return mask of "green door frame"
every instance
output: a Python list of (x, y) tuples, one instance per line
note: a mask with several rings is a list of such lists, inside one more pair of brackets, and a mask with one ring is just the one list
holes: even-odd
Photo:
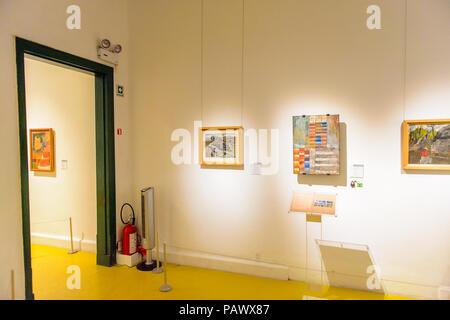
[(114, 68), (95, 62), (23, 39), (16, 37), (16, 53), (18, 100), (20, 150), (20, 165), (22, 212), (22, 224), (24, 255), (25, 279), (25, 293), (26, 299), (34, 299), (32, 284), (30, 227), (30, 215), (29, 196), (27, 131), (26, 108), (25, 74), (24, 59), (26, 54), (35, 56), (73, 67), (95, 73), (95, 98), (96, 164), (97, 198), (97, 265), (112, 266), (116, 261), (115, 251), (116, 241), (116, 214), (115, 169), (114, 118)]

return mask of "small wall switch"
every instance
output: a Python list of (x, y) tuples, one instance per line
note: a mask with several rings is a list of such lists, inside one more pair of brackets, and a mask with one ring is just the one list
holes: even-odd
[(62, 160), (61, 163), (61, 169), (68, 169), (68, 160)]

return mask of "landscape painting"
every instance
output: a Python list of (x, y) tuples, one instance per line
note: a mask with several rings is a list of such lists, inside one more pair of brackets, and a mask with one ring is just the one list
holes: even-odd
[(30, 171), (40, 171), (49, 172), (53, 171), (54, 154), (53, 149), (53, 133), (52, 129), (30, 129)]
[(293, 116), (293, 170), (294, 174), (311, 175), (335, 175), (339, 174), (339, 115), (319, 115), (313, 116), (303, 115), (303, 116)]
[(446, 170), (450, 170), (450, 119), (446, 120), (424, 120), (404, 121), (403, 165), (404, 169)]
[(242, 152), (243, 148), (242, 143), (242, 127), (206, 127), (201, 129), (200, 153), (201, 163), (203, 165), (242, 165), (243, 161)]

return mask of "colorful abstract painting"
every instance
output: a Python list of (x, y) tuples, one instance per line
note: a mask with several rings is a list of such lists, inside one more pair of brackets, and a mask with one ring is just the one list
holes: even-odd
[(327, 115), (309, 116), (306, 115), (302, 116), (293, 116), (293, 170), (294, 174), (314, 175), (339, 174), (339, 115)]
[(52, 129), (30, 129), (30, 171), (53, 171), (53, 134)]
[(405, 142), (404, 151), (407, 162), (405, 164), (407, 169), (413, 166), (417, 169), (427, 168), (427, 167), (439, 169), (445, 168), (445, 166), (450, 166), (450, 120), (444, 121), (436, 121), (436, 123), (428, 122), (421, 123), (418, 121), (405, 122), (407, 144)]

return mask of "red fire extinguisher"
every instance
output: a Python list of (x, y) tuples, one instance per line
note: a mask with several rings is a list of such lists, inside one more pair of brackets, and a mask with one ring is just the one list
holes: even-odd
[[(135, 225), (134, 226), (135, 220), (135, 216), (133, 207), (128, 203), (124, 203), (121, 208), (120, 215), (122, 223), (127, 225), (122, 229), (122, 254), (127, 255), (133, 255), (137, 250), (137, 229)], [(132, 218), (125, 222), (122, 215), (124, 206), (130, 206), (132, 213)]]

